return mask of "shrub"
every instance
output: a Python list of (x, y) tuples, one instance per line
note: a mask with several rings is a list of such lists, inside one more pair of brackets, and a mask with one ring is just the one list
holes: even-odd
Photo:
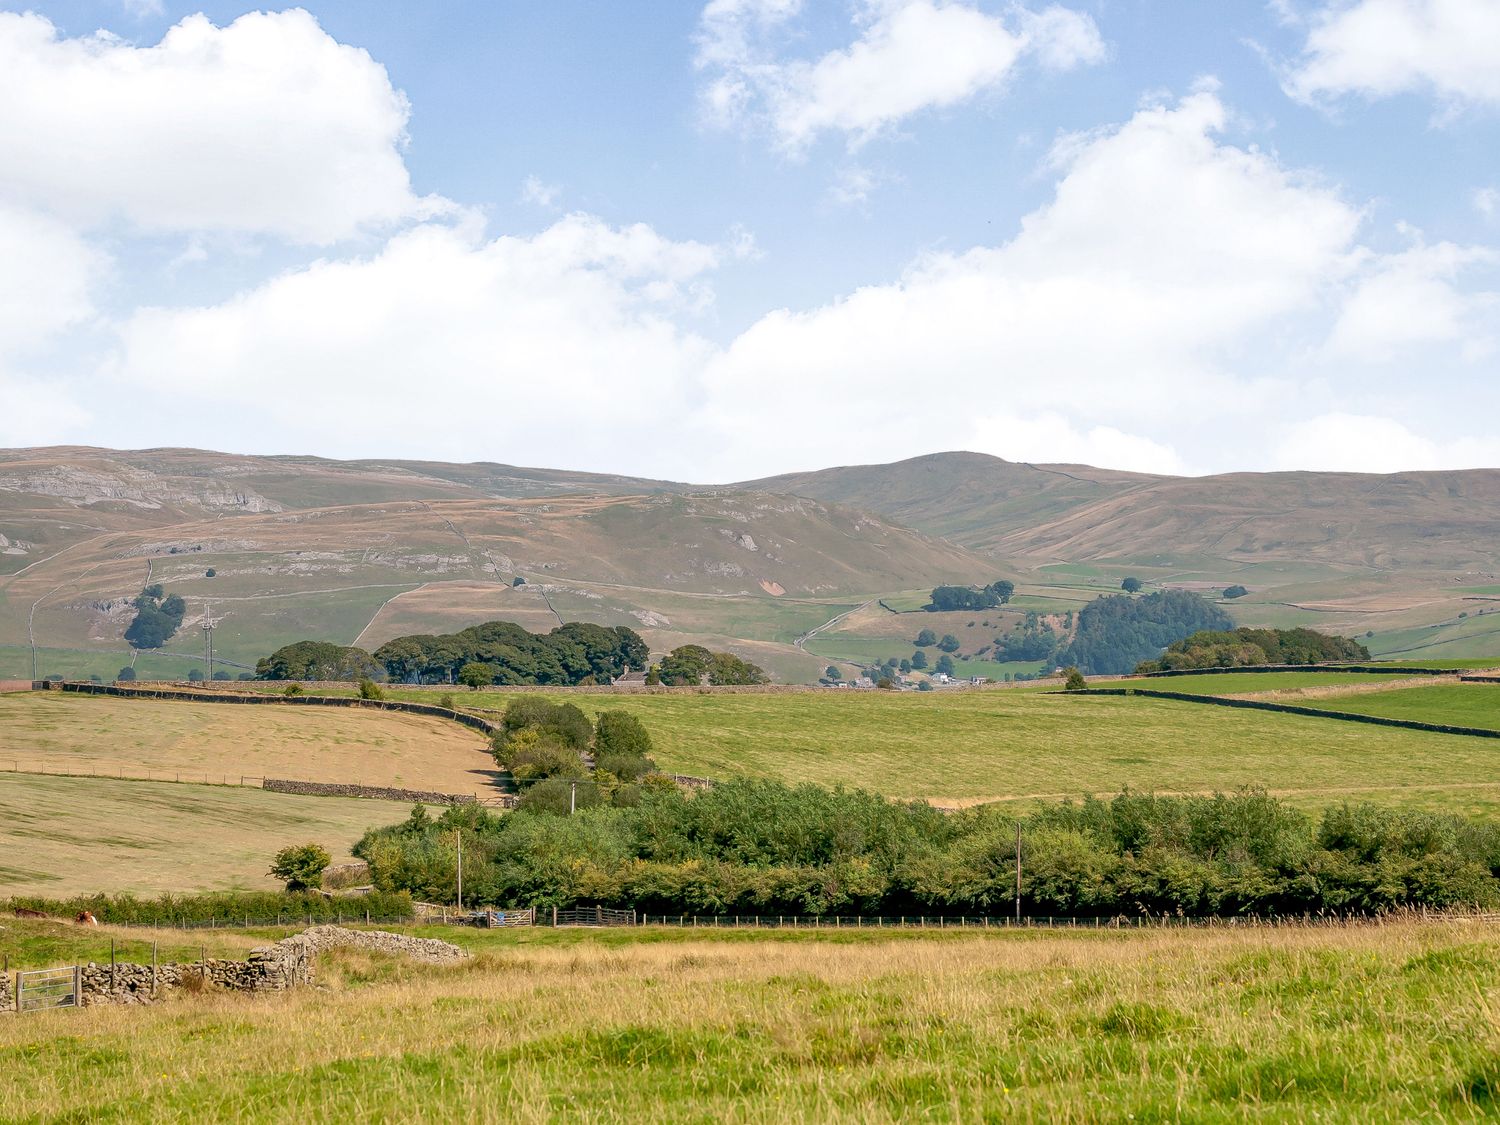
[(917, 636), (914, 642), (915, 646), (920, 647), (929, 647), (937, 644), (937, 637), (934, 631), (929, 628), (923, 628)]
[(215, 681), (228, 681), (232, 679), (231, 674), (225, 670), (219, 670), (214, 672), (212, 679)]
[(205, 572), (205, 578), (212, 578), (216, 577), (216, 568), (208, 568)]
[(189, 671), (187, 678), (189, 682), (202, 682), (205, 678), (203, 670), (195, 668)]
[(512, 739), (526, 730), (549, 733), (565, 745), (580, 751), (589, 748), (594, 735), (594, 728), (582, 711), (573, 704), (556, 704), (540, 697), (526, 696), (513, 701), (508, 705), (501, 718), (501, 729), (495, 736), (495, 748), (500, 751)]
[(272, 876), (285, 881), (288, 892), (314, 888), (320, 885), (322, 874), (331, 862), (331, 855), (320, 845), (313, 842), (301, 845), (284, 847), (275, 856), (269, 872)]
[(603, 804), (603, 798), (597, 785), (584, 781), (572, 781), (561, 778), (551, 778), (537, 782), (529, 787), (518, 803), (518, 810), (533, 813), (566, 816), (570, 814), (570, 808), (580, 810), (597, 807)]
[(358, 689), (358, 697), (363, 700), (381, 700), (385, 698), (383, 691), (371, 679), (366, 678), (359, 680)]
[(127, 665), (121, 668), (116, 675), (116, 681), (121, 682), (132, 682), (137, 680), (137, 675), (136, 670), (132, 667)]
[(579, 777), (585, 769), (582, 759), (577, 749), (569, 745), (553, 732), (534, 727), (516, 733), (507, 740), (503, 750), (497, 751), (497, 759), (519, 780), (553, 777)]
[(455, 709), (455, 703), (454, 696), (450, 693), (444, 693), (439, 697), (438, 706), (445, 709), (451, 710)]
[(294, 697), (304, 694), (304, 690), (301, 684), (297, 683), (290, 683), (283, 689), (282, 694), (287, 697)]
[(1125, 578), (1121, 584), (1121, 589), (1127, 593), (1135, 593), (1142, 589), (1143, 584), (1139, 578), (1131, 576)]
[(490, 663), (475, 661), (470, 661), (461, 667), (458, 674), (458, 682), (474, 690), (494, 683), (497, 670)]
[(1065, 678), (1064, 691), (1074, 692), (1086, 690), (1087, 686), (1086, 680), (1082, 672), (1076, 667), (1069, 667), (1065, 672)]
[(1223, 592), (1223, 598), (1227, 600), (1231, 600), (1243, 597), (1248, 594), (1247, 588), (1242, 585), (1233, 585), (1226, 588)]
[(611, 755), (620, 755), (644, 758), (648, 757), (653, 749), (652, 741), (648, 732), (638, 718), (628, 712), (613, 710), (600, 713), (595, 724), (594, 747), (596, 755), (601, 758)]
[(231, 921), (274, 924), (279, 917), (289, 920), (333, 921), (369, 911), (373, 918), (396, 920), (413, 917), (412, 897), (405, 892), (369, 894), (351, 901), (307, 892), (253, 892), (235, 891), (141, 899), (128, 894), (116, 896), (101, 894), (78, 896), (60, 901), (26, 896), (13, 898), (3, 904), (7, 912), (18, 907), (41, 911), (58, 918), (69, 919), (86, 910), (104, 923), (129, 923), (151, 925), (177, 925)]

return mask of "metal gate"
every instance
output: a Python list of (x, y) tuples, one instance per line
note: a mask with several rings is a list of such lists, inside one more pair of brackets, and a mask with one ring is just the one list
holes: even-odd
[(81, 1006), (81, 968), (74, 966), (63, 968), (18, 972), (16, 979), (16, 1011), (21, 1012), (39, 1011)]

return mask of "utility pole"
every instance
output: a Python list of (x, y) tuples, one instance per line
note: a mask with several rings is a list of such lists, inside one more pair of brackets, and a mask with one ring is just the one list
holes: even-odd
[(460, 913), (463, 908), (462, 861), (461, 830), (455, 829), (455, 837), (457, 853), (457, 871), (456, 875), (457, 887), (457, 906)]
[(1015, 885), (1015, 917), (1018, 924), (1021, 917), (1022, 862), (1022, 830), (1021, 823), (1018, 819), (1016, 826), (1016, 862)]
[(205, 665), (205, 682), (210, 684), (213, 680), (213, 665), (214, 661), (213, 648), (213, 630), (215, 626), (213, 621), (211, 604), (207, 604), (205, 610), (205, 616), (201, 627), (204, 635), (205, 645), (204, 655)]
[(574, 814), (576, 810), (576, 792), (577, 780), (570, 781), (570, 816)]

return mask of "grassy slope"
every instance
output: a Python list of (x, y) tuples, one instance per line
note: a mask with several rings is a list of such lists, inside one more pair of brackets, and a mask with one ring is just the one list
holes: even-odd
[(287, 844), (314, 841), (323, 844), (337, 861), (349, 859), (349, 850), (366, 828), (400, 820), (404, 807), (386, 802), (276, 794), (245, 788), (0, 773), (0, 886), (13, 893), (32, 893), (56, 897), (93, 891), (153, 894), (222, 889), (275, 890), (281, 886), (265, 873), (272, 855)]
[(1303, 705), (1316, 708), (1441, 724), (1494, 729), (1500, 729), (1500, 685), (1470, 684), (1454, 684), (1437, 686), (1410, 688), (1350, 696), (1307, 700)]
[(1491, 929), (1407, 923), (1353, 930), (1057, 934), (669, 935), (503, 934), (483, 939), (480, 959), (445, 970), (341, 952), (323, 960), (324, 988), (270, 998), (184, 997), (150, 1009), (96, 1009), (0, 1021), (0, 1119), (133, 1121), (406, 1120), (417, 1106), (427, 1121), (783, 1121), (1010, 1120), (1060, 1122), (1266, 1119), (1372, 1123), (1491, 1115), (1499, 1085), (1491, 995), (1500, 987), (1500, 948)]
[(1328, 672), (1267, 672), (1263, 673), (1234, 673), (1165, 677), (1143, 677), (1098, 685), (1105, 687), (1121, 686), (1198, 695), (1232, 695), (1311, 688), (1377, 685), (1404, 678), (1390, 675)]
[(65, 695), (50, 692), (0, 695), (0, 727), (5, 733), (0, 768), (110, 774), (138, 777), (176, 775), (235, 781), (242, 775), (468, 793), (490, 788), (496, 772), (483, 735), (453, 723), (419, 716), (307, 707), (248, 707)]
[[(1490, 814), (1500, 811), (1500, 783), (1492, 780), (1498, 746), (1475, 738), (1375, 728), (1307, 717), (1195, 707), (1188, 703), (1109, 697), (1076, 697), (1021, 690), (919, 693), (810, 693), (790, 695), (561, 695), (591, 715), (610, 708), (638, 715), (652, 733), (660, 765), (672, 771), (718, 778), (740, 774), (871, 788), (891, 796), (931, 798), (943, 802), (1116, 792), (1125, 787), (1166, 791), (1207, 791), (1253, 785), (1281, 792), (1304, 804), (1365, 797)], [(499, 709), (515, 697), (499, 692), (457, 692), (459, 705)], [(432, 694), (392, 688), (392, 696), (431, 700)]]

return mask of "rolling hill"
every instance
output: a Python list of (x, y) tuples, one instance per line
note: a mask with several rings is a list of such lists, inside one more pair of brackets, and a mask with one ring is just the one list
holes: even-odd
[(685, 485), (487, 466), (446, 466), (240, 457), (181, 450), (120, 454), (89, 448), (0, 454), (0, 531), (8, 541), (10, 573), (0, 577), (0, 674), (29, 675), (32, 645), (40, 649), (38, 674), (112, 674), (132, 657), (121, 637), (134, 612), (129, 601), (146, 583), (159, 582), (187, 599), (190, 613), (164, 653), (140, 656), (142, 674), (184, 675), (195, 655), (206, 605), (221, 622), (215, 639), (222, 658), (245, 666), (290, 639), (318, 637), (373, 647), (400, 633), (442, 631), (494, 618), (508, 618), (540, 631), (569, 619), (631, 625), (660, 652), (690, 640), (734, 648), (786, 679), (811, 679), (823, 665), (794, 645), (799, 636), (883, 591), (940, 582), (988, 580), (994, 563), (973, 552), (860, 512), (808, 498), (741, 490), (690, 491)]
[[(133, 656), (121, 640), (133, 595), (154, 580), (188, 599), (189, 617), (165, 651), (135, 658), (142, 675), (184, 675), (196, 657), (204, 608), (213, 604), (221, 656), (245, 666), (282, 642), (312, 636), (373, 647), (395, 634), (447, 630), (495, 617), (546, 630), (562, 619), (632, 625), (660, 652), (686, 641), (732, 648), (787, 680), (811, 679), (828, 662), (898, 654), (918, 629), (911, 618), (884, 608), (917, 609), (931, 584), (1013, 578), (1021, 584), (1015, 610), (1061, 615), (1118, 586), (1124, 574), (1216, 595), (1228, 584), (1246, 585), (1249, 595), (1226, 606), (1242, 624), (1315, 626), (1360, 636), (1379, 654), (1452, 658), (1500, 654), (1500, 579), (1492, 551), (1500, 538), (1500, 470), (1391, 475), (1285, 473), (1173, 478), (1069, 465), (1024, 465), (974, 453), (942, 453), (891, 464), (835, 468), (719, 487), (497, 464), (243, 456), (184, 449), (122, 451), (69, 447), (0, 451), (0, 676), (29, 674), (35, 645), (39, 674), (112, 674)], [(975, 654), (1006, 622), (946, 622)]]
[(1201, 477), (1162, 477), (1069, 465), (1030, 465), (972, 453), (941, 453), (886, 465), (846, 467), (763, 479), (740, 487), (802, 495), (875, 512), (902, 524), (1001, 556), (1056, 562), (1217, 557), (1227, 562), (1285, 561), (1385, 569), (1410, 568), (1449, 571), (1491, 567), (1500, 537), (1500, 469), (1384, 474), (1296, 472), (1246, 473)]

